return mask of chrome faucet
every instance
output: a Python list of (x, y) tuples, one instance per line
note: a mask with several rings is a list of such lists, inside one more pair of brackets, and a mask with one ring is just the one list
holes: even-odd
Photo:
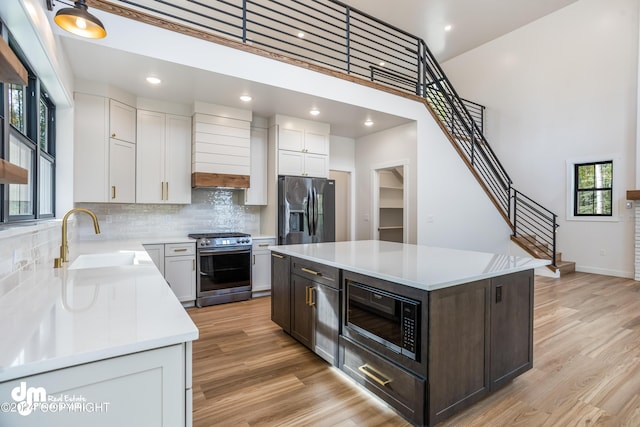
[(68, 252), (69, 252), (67, 236), (67, 222), (70, 215), (77, 212), (83, 212), (87, 214), (92, 218), (95, 232), (95, 234), (100, 234), (100, 230), (97, 217), (93, 212), (88, 209), (84, 208), (75, 208), (68, 211), (63, 218), (62, 223), (62, 237), (60, 249), (60, 257), (54, 259), (54, 268), (58, 268), (62, 267), (62, 263), (68, 262)]

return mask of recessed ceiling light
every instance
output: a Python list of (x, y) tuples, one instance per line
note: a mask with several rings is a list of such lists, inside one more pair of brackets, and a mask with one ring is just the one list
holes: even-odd
[(316, 116), (320, 114), (320, 111), (318, 109), (314, 108), (313, 108), (309, 111), (309, 115), (310, 114), (314, 116)]
[(387, 64), (383, 61), (381, 61), (380, 63), (379, 61), (379, 66), (384, 66)]
[(372, 120), (368, 119), (364, 122), (364, 125), (368, 127), (373, 126), (374, 122)]
[(297, 37), (299, 38), (303, 38), (305, 37), (305, 33), (301, 31), (297, 33)]
[(445, 31), (451, 31), (452, 29), (452, 25), (446, 25), (444, 28)]
[(161, 83), (161, 79), (158, 78), (153, 76), (150, 76), (146, 78), (146, 80), (148, 83), (156, 85)]
[(250, 102), (252, 99), (252, 97), (248, 95), (242, 95), (241, 97), (240, 95), (240, 100), (244, 102)]

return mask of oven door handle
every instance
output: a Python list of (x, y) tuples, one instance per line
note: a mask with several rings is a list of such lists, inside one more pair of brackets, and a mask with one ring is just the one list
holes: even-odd
[(251, 248), (247, 248), (249, 249), (245, 249), (223, 250), (199, 250), (197, 253), (198, 256), (220, 255), (235, 254), (251, 254)]

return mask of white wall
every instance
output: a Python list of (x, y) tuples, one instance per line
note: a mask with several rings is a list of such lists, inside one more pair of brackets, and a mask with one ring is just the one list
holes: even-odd
[(372, 209), (372, 170), (399, 165), (407, 162), (408, 166), (405, 170), (404, 183), (409, 195), (406, 205), (408, 209), (408, 243), (417, 243), (417, 172), (418, 168), (417, 155), (417, 126), (415, 122), (386, 130), (357, 139), (355, 152), (356, 164), (356, 240), (365, 240), (373, 238), (372, 227), (374, 213)]
[[(559, 215), (558, 245), (564, 259), (576, 261), (578, 270), (620, 276), (633, 277), (633, 212), (625, 208), (625, 191), (635, 187), (636, 97), (638, 58), (638, 0), (581, 0), (565, 8), (445, 63), (443, 67), (459, 94), (487, 106), (487, 138), (512, 177), (515, 187), (544, 205)], [(620, 216), (615, 222), (566, 221), (566, 160), (576, 158), (609, 158), (617, 155), (622, 158), (622, 168), (614, 172), (619, 198), (613, 202), (618, 204)]]

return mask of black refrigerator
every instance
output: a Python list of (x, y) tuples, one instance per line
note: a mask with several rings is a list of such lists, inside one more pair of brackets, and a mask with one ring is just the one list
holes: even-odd
[(335, 242), (335, 181), (330, 179), (292, 176), (279, 176), (278, 183), (278, 245), (293, 244), (331, 242)]

